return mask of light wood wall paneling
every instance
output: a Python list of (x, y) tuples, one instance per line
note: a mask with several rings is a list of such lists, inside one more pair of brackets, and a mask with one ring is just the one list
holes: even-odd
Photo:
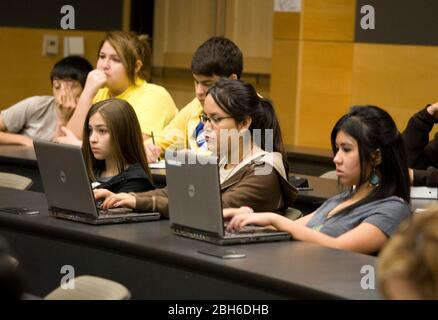
[(234, 41), (240, 47), (244, 54), (245, 60), (245, 64), (244, 71), (249, 73), (270, 74), (271, 70), (273, 23), (273, 0), (227, 0), (226, 5), (225, 35)]
[[(0, 52), (0, 68), (1, 72), (0, 83), (0, 109), (6, 108), (22, 99), (34, 95), (51, 95), (50, 71), (55, 63), (63, 57), (63, 37), (68, 36), (84, 36), (85, 57), (89, 60), (92, 65), (95, 65), (98, 55), (97, 51), (100, 44), (106, 33), (105, 32), (44, 29), (36, 29), (12, 28), (2, 27), (0, 30), (0, 41), (2, 49)], [(59, 47), (58, 54), (53, 56), (42, 56), (43, 38), (44, 34), (58, 35)]]
[(271, 70), (272, 42), (273, 0), (163, 0), (156, 2), (155, 10), (154, 39), (154, 67), (167, 68), (189, 68), (192, 55), (199, 45), (210, 37), (217, 35), (223, 35), (235, 41), (244, 53), (245, 59), (244, 73), (270, 74)]
[[(355, 46), (353, 76), (352, 104), (372, 104), (382, 107), (389, 112), (396, 122), (399, 129), (403, 131), (410, 117), (426, 105), (438, 101), (438, 47), (432, 46), (393, 45), (383, 44), (365, 44), (357, 43)], [(433, 136), (437, 129), (431, 132)]]
[(216, 15), (217, 5), (215, 0), (161, 0), (155, 2), (154, 43), (154, 66), (159, 67), (182, 68), (190, 68), (191, 57), (199, 45), (210, 37), (215, 35), (216, 23)]
[(301, 38), (306, 40), (349, 41), (354, 41), (354, 31), (356, 0), (302, 0), (302, 19)]
[(300, 53), (300, 63), (298, 103), (299, 107), (298, 114), (298, 123), (295, 129), (295, 145), (313, 147), (329, 148), (330, 144), (330, 134), (333, 127), (336, 122), (348, 109), (351, 103), (352, 75), (354, 44), (346, 42), (333, 42), (303, 41)]
[(297, 102), (298, 68), (299, 42), (296, 40), (278, 39), (274, 39), (273, 48), (273, 56), (277, 57), (272, 62), (271, 90), (271, 95), (277, 115), (279, 119), (283, 137), (285, 144), (294, 144), (296, 135), (295, 130), (297, 123)]

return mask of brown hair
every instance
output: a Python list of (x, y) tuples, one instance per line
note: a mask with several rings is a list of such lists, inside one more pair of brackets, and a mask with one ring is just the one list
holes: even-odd
[(381, 292), (386, 296), (386, 288), (392, 279), (401, 277), (413, 285), (418, 291), (418, 295), (423, 299), (438, 299), (438, 207), (434, 207), (424, 212), (415, 214), (412, 219), (405, 221), (401, 226), (399, 230), (381, 251), (378, 261), (377, 270)]
[[(99, 52), (106, 41), (114, 48), (126, 70), (127, 75), (130, 81), (135, 85), (135, 78), (138, 77), (149, 82), (151, 70), (151, 60), (152, 56), (151, 49), (149, 42), (149, 35), (139, 35), (133, 32), (113, 31), (112, 32), (108, 32), (101, 44), (98, 51)], [(141, 61), (142, 65), (139, 71), (136, 73), (136, 65), (137, 59)]]
[(143, 144), (142, 132), (137, 117), (133, 108), (127, 101), (119, 99), (113, 98), (96, 103), (92, 106), (87, 115), (83, 130), (83, 139), (82, 150), (87, 169), (87, 173), (92, 181), (96, 181), (95, 170), (102, 171), (105, 166), (105, 161), (96, 159), (93, 155), (89, 140), (89, 133), (88, 126), (91, 116), (98, 112), (105, 121), (111, 138), (110, 141), (111, 148), (119, 173), (125, 170), (127, 165), (131, 165), (139, 162), (150, 179), (152, 181)]

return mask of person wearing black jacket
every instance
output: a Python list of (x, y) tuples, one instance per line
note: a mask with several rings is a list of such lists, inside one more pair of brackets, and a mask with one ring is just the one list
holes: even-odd
[(403, 133), (403, 137), (407, 151), (409, 169), (411, 184), (414, 186), (419, 186), (438, 187), (438, 134), (435, 134), (434, 138), (429, 141), (429, 134), (435, 124), (438, 123), (438, 103), (428, 105), (420, 111), (413, 115)]
[(97, 188), (102, 188), (110, 190), (115, 193), (124, 192), (142, 192), (138, 190), (151, 190), (156, 189), (150, 177), (145, 171), (142, 166), (138, 161), (137, 163), (131, 165), (124, 171), (115, 176), (111, 177), (109, 180), (105, 181), (102, 179), (98, 179), (100, 183)]
[(104, 188), (116, 192), (142, 192), (155, 189), (148, 166), (140, 126), (134, 110), (127, 101), (119, 99), (108, 99), (93, 105), (87, 115), (84, 127), (82, 150), (87, 169), (93, 188)]

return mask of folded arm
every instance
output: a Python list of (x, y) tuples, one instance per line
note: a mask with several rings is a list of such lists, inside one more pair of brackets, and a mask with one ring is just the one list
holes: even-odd
[(430, 105), (418, 112), (410, 119), (406, 128), (403, 133), (403, 137), (406, 147), (409, 167), (416, 169), (426, 169), (431, 163), (429, 155), (435, 152), (425, 152), (429, 149), (435, 147), (428, 144), (433, 144), (433, 141), (429, 143), (429, 134), (437, 120), (434, 115), (438, 113), (438, 103), (434, 103), (436, 104)]
[(105, 74), (102, 70), (95, 69), (88, 74), (86, 82), (85, 87), (79, 99), (75, 110), (68, 123), (67, 122), (67, 127), (77, 138), (82, 139), (82, 135), (84, 123), (88, 112), (92, 105), (93, 99), (99, 89), (103, 87), (106, 83), (107, 79)]
[(14, 133), (7, 132), (7, 128), (5, 124), (1, 115), (0, 116), (0, 144), (13, 144), (29, 146), (33, 146), (33, 139), (25, 135)]

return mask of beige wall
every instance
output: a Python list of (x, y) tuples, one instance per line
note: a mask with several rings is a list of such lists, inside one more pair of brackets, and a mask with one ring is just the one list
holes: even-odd
[[(84, 36), (85, 57), (94, 65), (96, 61), (98, 47), (105, 34), (104, 32), (79, 31), (69, 31), (46, 29), (0, 28), (0, 41), (2, 49), (0, 52), (0, 68), (2, 76), (0, 78), (0, 109), (3, 109), (20, 100), (29, 96), (36, 95), (51, 95), (51, 85), (49, 77), (52, 66), (63, 57), (63, 37), (68, 36)], [(43, 39), (44, 34), (58, 35), (59, 43), (59, 50), (58, 54), (50, 57), (42, 55)]]
[[(34, 95), (51, 95), (51, 85), (49, 77), (51, 69), (55, 63), (63, 57), (63, 36), (84, 36), (85, 57), (95, 66), (98, 47), (107, 32), (77, 31), (67, 31), (48, 29), (14, 28), (0, 28), (0, 42), (2, 46), (0, 53), (0, 68), (1, 72), (0, 83), (0, 109), (4, 109), (25, 98)], [(154, 75), (152, 81), (166, 87), (172, 96), (179, 109), (195, 97), (192, 76), (187, 69), (180, 71), (167, 70), (163, 75)], [(42, 55), (43, 38), (44, 34), (58, 35), (59, 43), (59, 53), (55, 56), (46, 57)], [(246, 80), (256, 85), (259, 92), (269, 97), (269, 79), (263, 76), (256, 78), (256, 77), (244, 76)]]
[(329, 136), (335, 121), (353, 104), (374, 104), (386, 109), (393, 117), (400, 130), (404, 129), (410, 117), (427, 103), (438, 101), (438, 47), (424, 46), (373, 44), (354, 43), (354, 27), (355, 1), (347, 0), (303, 0), (302, 12), (298, 13), (275, 13), (274, 20), (273, 66), (271, 77), (271, 93), (281, 120), (285, 143), (292, 145), (310, 147), (330, 148)]
[(351, 99), (354, 39), (353, 40), (355, 2), (350, 0), (304, 0), (302, 4), (302, 11), (298, 13), (274, 13), (274, 32), (271, 81), (271, 93), (281, 122), (285, 144), (314, 147), (329, 147), (329, 135), (333, 124), (347, 109)]
[(400, 129), (404, 129), (411, 115), (427, 104), (438, 101), (438, 47), (427, 46), (394, 45), (376, 44), (355, 44), (353, 74), (352, 104), (372, 104), (384, 107), (394, 118)]
[(200, 0), (161, 0), (155, 2), (154, 15), (154, 58), (153, 65), (157, 68), (189, 68), (193, 53), (201, 43), (213, 36), (225, 36), (236, 42), (243, 52), (245, 59), (244, 72), (259, 74), (270, 74), (271, 68), (273, 0), (218, 0), (214, 1)]
[[(246, 78), (256, 85), (259, 92), (273, 99), (279, 116), (286, 143), (299, 146), (328, 148), (329, 144), (329, 135), (334, 122), (353, 104), (374, 104), (386, 108), (395, 119), (400, 129), (404, 128), (410, 116), (427, 103), (438, 100), (438, 47), (425, 46), (371, 44), (354, 43), (354, 20), (355, 0), (303, 0), (302, 13), (275, 13), (272, 26), (272, 46), (269, 50), (266, 46), (260, 49), (257, 54), (245, 58), (255, 57), (258, 63), (273, 54), (270, 87), (268, 77), (252, 77)], [(63, 57), (63, 37), (70, 35), (84, 35), (85, 45), (85, 56), (94, 66), (98, 47), (106, 32), (13, 28), (1, 27), (0, 32), (0, 41), (2, 48), (0, 52), (0, 110), (24, 98), (33, 95), (50, 94), (49, 73), (54, 63)], [(180, 52), (187, 66), (185, 72), (176, 76), (170, 73), (152, 79), (166, 86), (180, 108), (194, 97), (191, 75), (187, 71), (192, 52), (199, 42), (187, 42), (189, 46), (184, 47), (181, 42), (163, 42), (173, 52)], [(58, 56), (42, 57), (43, 34), (54, 34), (59, 36), (60, 43)], [(230, 22), (230, 15), (224, 21), (224, 32), (235, 35), (237, 40), (249, 48), (254, 43), (242, 36), (241, 31), (245, 31), (245, 24)], [(238, 3), (234, 0), (227, 0), (227, 11), (242, 16), (249, 2)], [(167, 0), (158, 3), (157, 7), (181, 4), (180, 2)], [(208, 0), (199, 4), (210, 10), (216, 10)], [(201, 20), (205, 24), (217, 29), (219, 23)], [(192, 39), (191, 30), (185, 30), (186, 37)], [(160, 14), (169, 13), (164, 7)], [(124, 5), (129, 7), (129, 1), (125, 0)], [(167, 34), (170, 30), (158, 29)], [(245, 21), (252, 21), (248, 14)], [(124, 29), (129, 24), (125, 20)], [(156, 28), (163, 25), (156, 24)], [(252, 68), (256, 70), (255, 63)]]
[[(0, 55), (0, 110), (5, 108), (24, 98), (34, 95), (51, 95), (50, 72), (54, 64), (59, 60), (63, 58), (63, 37), (68, 36), (83, 36), (85, 53), (84, 57), (88, 59), (93, 66), (95, 65), (98, 53), (97, 52), (99, 46), (106, 33), (102, 31), (96, 31), (49, 29), (0, 27), (0, 42), (1, 46)], [(58, 54), (53, 56), (42, 56), (43, 40), (44, 34), (58, 35), (59, 47)], [(131, 0), (123, 0), (122, 25), (122, 30), (129, 30)]]

